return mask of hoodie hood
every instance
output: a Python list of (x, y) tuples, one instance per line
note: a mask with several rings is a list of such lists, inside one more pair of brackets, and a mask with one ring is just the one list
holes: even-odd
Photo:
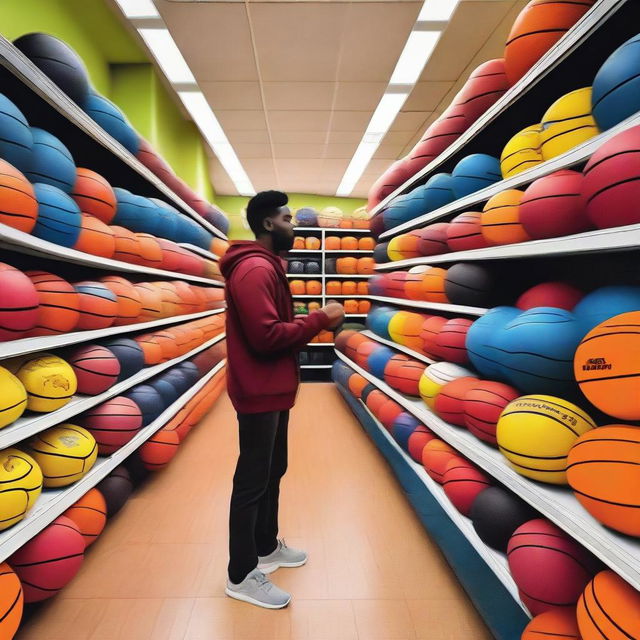
[(220, 266), (221, 272), (225, 279), (229, 279), (233, 271), (241, 262), (253, 257), (260, 257), (269, 260), (274, 266), (279, 274), (286, 280), (286, 271), (284, 267), (285, 261), (275, 254), (263, 247), (258, 243), (254, 241), (241, 241), (232, 243), (220, 262)]

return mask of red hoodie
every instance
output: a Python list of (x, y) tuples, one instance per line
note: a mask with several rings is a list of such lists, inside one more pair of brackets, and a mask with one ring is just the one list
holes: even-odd
[(233, 243), (219, 264), (226, 283), (227, 320), (226, 325), (228, 360), (228, 392), (234, 406), (239, 413), (253, 413), (288, 410), (294, 405), (299, 383), (299, 372), (297, 353), (321, 330), (329, 326), (330, 322), (325, 312), (317, 311), (305, 317), (294, 319), (292, 299), (283, 260), (256, 242)]

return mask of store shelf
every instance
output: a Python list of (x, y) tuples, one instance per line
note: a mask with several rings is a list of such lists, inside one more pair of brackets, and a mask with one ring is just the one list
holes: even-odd
[(49, 242), (0, 223), (0, 247), (6, 249), (43, 258), (52, 259), (108, 271), (117, 271), (148, 275), (164, 278), (179, 279), (200, 284), (223, 287), (223, 283), (212, 279), (128, 263), (89, 254)]
[(361, 295), (357, 294), (350, 295), (340, 294), (335, 295), (325, 294), (325, 297), (335, 299), (352, 299), (365, 300), (371, 298), (371, 296), (366, 294)]
[(210, 251), (194, 245), (187, 243), (178, 243), (178, 247), (179, 246), (188, 250), (201, 256), (209, 259), (213, 261), (219, 261), (220, 257)]
[(593, 231), (567, 236), (465, 251), (447, 253), (435, 256), (414, 258), (395, 262), (389, 262), (376, 265), (376, 269), (381, 271), (407, 269), (414, 266), (463, 261), (545, 257), (631, 250), (640, 248), (640, 223), (627, 226)]
[(331, 369), (333, 365), (300, 365), (301, 370), (302, 369)]
[(376, 274), (325, 274), (326, 279), (368, 279), (374, 276)]
[(372, 301), (381, 302), (398, 306), (402, 306), (421, 309), (428, 309), (446, 312), (478, 316), (484, 315), (489, 310), (484, 308), (450, 304), (411, 300), (389, 297), (371, 295), (366, 297)]
[(579, 503), (568, 488), (532, 482), (512, 470), (498, 450), (479, 440), (465, 429), (447, 424), (426, 408), (422, 401), (404, 396), (360, 367), (340, 352), (336, 352), (338, 357), (406, 409), (444, 440), (555, 523), (588, 549), (635, 588), (640, 589), (640, 540), (624, 536), (606, 528), (591, 516)]
[(315, 250), (301, 249), (292, 249), (287, 253), (290, 254), (319, 254), (324, 253), (322, 249)]
[(295, 279), (321, 279), (325, 277), (322, 273), (314, 274), (296, 274), (286, 273), (287, 277)]
[(367, 314), (352, 314), (346, 313), (345, 315), (346, 317), (357, 318), (365, 318), (369, 315)]
[(330, 250), (324, 249), (324, 253), (329, 254), (357, 255), (373, 255), (374, 251), (372, 250)]
[(333, 343), (307, 343), (306, 347), (332, 347), (336, 344), (332, 342)]
[(81, 331), (57, 335), (26, 338), (0, 343), (0, 359), (42, 351), (47, 351), (74, 344), (102, 339), (125, 333), (142, 332), (149, 329), (182, 323), (226, 312), (224, 308), (178, 316), (170, 317), (143, 323), (111, 327), (104, 329)]
[(35, 505), (25, 519), (0, 534), (0, 560), (2, 562), (70, 507), (88, 491), (95, 486), (173, 417), (217, 373), (226, 366), (226, 360), (223, 360), (166, 410), (155, 420), (135, 435), (133, 439), (109, 457), (99, 459), (91, 470), (80, 480), (69, 487), (56, 490), (44, 490)]
[(297, 299), (318, 299), (323, 297), (323, 293), (316, 295), (308, 295), (304, 294), (296, 295), (292, 295), (292, 298)]
[(365, 234), (371, 235), (370, 229), (347, 229), (328, 227), (312, 227), (296, 226), (294, 230), (296, 234), (301, 231), (304, 232), (324, 232), (328, 235), (332, 235), (336, 233), (343, 233), (347, 235), (356, 234)]
[(413, 186), (424, 182), (426, 178), (459, 153), (481, 132), (494, 122), (498, 116), (513, 107), (517, 108), (518, 101), (526, 98), (527, 92), (545, 79), (548, 74), (557, 67), (589, 37), (604, 24), (615, 11), (627, 2), (627, 0), (601, 0), (550, 49), (545, 53), (531, 69), (454, 142), (434, 160), (413, 176), (370, 211), (370, 216), (374, 216), (400, 195), (407, 192)]
[(76, 395), (67, 405), (56, 411), (45, 414), (31, 414), (27, 417), (23, 417), (0, 431), (0, 450), (14, 445), (48, 428), (67, 421), (73, 417), (149, 379), (167, 369), (187, 359), (225, 339), (226, 334), (222, 333), (184, 355), (154, 366), (147, 367), (129, 378), (115, 384), (104, 393), (93, 396)]
[(436, 361), (407, 347), (398, 344), (394, 342), (381, 337), (371, 331), (367, 330), (360, 333), (380, 343), (406, 354), (415, 359), (423, 362), (427, 364), (434, 364)]

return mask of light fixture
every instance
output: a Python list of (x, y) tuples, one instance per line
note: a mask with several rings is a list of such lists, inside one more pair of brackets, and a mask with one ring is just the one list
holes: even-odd
[(247, 196), (255, 195), (255, 190), (241, 163), (215, 115), (202, 92), (198, 91), (179, 91), (178, 95), (197, 126), (234, 184), (240, 195)]
[(168, 30), (164, 28), (140, 28), (138, 31), (153, 55), (156, 59), (162, 70), (172, 84), (183, 84), (196, 83), (195, 79), (189, 67)]
[(420, 76), (427, 62), (436, 46), (441, 34), (441, 31), (420, 31), (416, 30), (411, 32), (396, 66), (390, 80), (391, 85), (399, 84), (410, 85), (414, 85)]
[(425, 0), (424, 4), (418, 17), (418, 22), (425, 21), (448, 21), (453, 14), (460, 0)]
[(153, 0), (115, 0), (115, 1), (125, 16), (130, 19), (142, 19), (159, 18), (160, 16), (154, 4)]

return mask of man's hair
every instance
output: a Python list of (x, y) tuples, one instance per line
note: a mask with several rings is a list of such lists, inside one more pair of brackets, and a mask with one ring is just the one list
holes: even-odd
[(256, 237), (267, 232), (262, 224), (266, 218), (277, 214), (279, 208), (288, 204), (288, 196), (283, 192), (272, 190), (257, 193), (250, 201), (247, 206), (247, 221), (252, 231)]

